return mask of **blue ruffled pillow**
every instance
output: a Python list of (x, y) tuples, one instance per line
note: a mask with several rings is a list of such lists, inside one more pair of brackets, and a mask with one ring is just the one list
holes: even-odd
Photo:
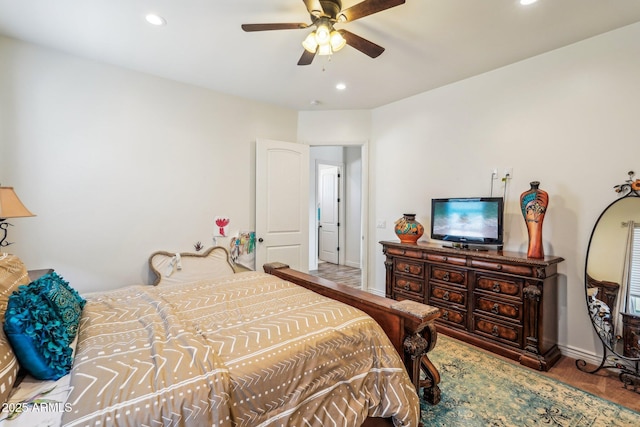
[(69, 373), (73, 360), (70, 345), (75, 337), (79, 321), (85, 302), (57, 273), (50, 273), (26, 286), (21, 286), (9, 298), (5, 316), (4, 331), (22, 367), (37, 379), (55, 380)]

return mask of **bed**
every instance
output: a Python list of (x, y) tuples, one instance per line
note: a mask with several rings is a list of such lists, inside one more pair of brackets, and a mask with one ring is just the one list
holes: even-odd
[(395, 425), (419, 425), (419, 390), (427, 401), (437, 404), (439, 375), (427, 356), (437, 340), (433, 322), (439, 311), (425, 305), (389, 300), (291, 270), (283, 264), (266, 264), (265, 272), (235, 271), (224, 248), (213, 248), (201, 254), (154, 253), (149, 260), (156, 286), (140, 285), (81, 296), (86, 300), (78, 326), (71, 373), (53, 381), (37, 381), (28, 376), (12, 389), (0, 416), (5, 419), (10, 409), (25, 409), (6, 424), (83, 426), (88, 425), (208, 425), (215, 426), (320, 425), (360, 425), (368, 418), (390, 418)]

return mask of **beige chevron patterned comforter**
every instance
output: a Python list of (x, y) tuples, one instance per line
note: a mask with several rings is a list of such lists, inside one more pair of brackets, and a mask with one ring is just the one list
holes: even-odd
[(330, 426), (359, 426), (367, 416), (393, 417), (396, 425), (418, 426), (419, 400), (397, 353), (380, 327), (363, 312), (267, 274), (248, 271), (219, 279), (178, 285), (138, 286), (87, 296), (71, 378), (72, 389), (68, 401), (72, 410), (63, 416), (63, 424), (70, 426)]

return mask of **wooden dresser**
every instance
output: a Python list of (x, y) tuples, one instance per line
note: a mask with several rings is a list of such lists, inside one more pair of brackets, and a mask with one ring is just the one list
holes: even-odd
[(557, 264), (564, 260), (560, 257), (546, 257), (542, 259), (531, 259), (520, 253), (497, 251), (482, 251), (448, 248), (429, 243), (407, 244), (398, 242), (382, 241), (383, 252), (386, 256), (386, 297), (398, 300), (409, 299), (441, 308), (441, 316), (437, 321), (437, 331), (518, 361), (523, 365), (540, 370), (547, 370), (561, 357), (557, 345)]

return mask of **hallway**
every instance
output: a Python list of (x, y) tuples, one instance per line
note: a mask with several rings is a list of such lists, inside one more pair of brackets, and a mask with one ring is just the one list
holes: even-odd
[(320, 277), (355, 288), (361, 289), (361, 270), (358, 268), (349, 267), (344, 265), (338, 265), (326, 262), (319, 262), (317, 270), (309, 271), (309, 274)]

